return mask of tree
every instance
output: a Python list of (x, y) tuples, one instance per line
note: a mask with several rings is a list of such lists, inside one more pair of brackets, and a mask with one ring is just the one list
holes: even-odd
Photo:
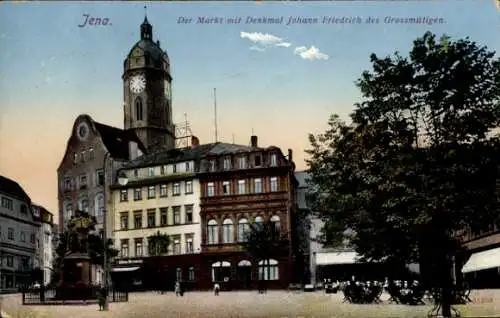
[(439, 299), (444, 317), (451, 317), (452, 290), (453, 284), (451, 274), (452, 258), (461, 248), (461, 233), (468, 229), (477, 233), (499, 219), (495, 203), (495, 183), (498, 173), (499, 139), (491, 135), (491, 130), (499, 125), (500, 61), (485, 47), (481, 47), (467, 38), (454, 41), (444, 35), (438, 40), (432, 33), (426, 33), (423, 37), (416, 39), (407, 58), (396, 53), (383, 59), (371, 54), (372, 71), (364, 71), (357, 83), (364, 100), (355, 105), (351, 124), (347, 124), (334, 114), (329, 121), (329, 129), (323, 134), (309, 136), (312, 148), (307, 151), (311, 185), (312, 210), (317, 212), (325, 222), (322, 234), (323, 241), (330, 244), (340, 243), (346, 230), (353, 231), (352, 242), (356, 250), (364, 259), (377, 261), (390, 259), (401, 263), (418, 262), (428, 265), (428, 282), (440, 291)]
[(159, 256), (168, 252), (168, 248), (170, 244), (170, 237), (166, 234), (160, 233), (160, 231), (156, 231), (158, 232), (148, 237), (148, 251), (150, 256)]
[[(243, 248), (249, 253), (254, 262), (263, 261), (267, 275), (266, 280), (270, 281), (270, 259), (275, 255), (279, 254), (283, 249), (283, 242), (287, 238), (282, 235), (275, 223), (268, 220), (264, 222), (257, 222), (250, 224), (249, 230), (246, 236), (245, 240), (242, 244)], [(258, 277), (259, 281), (265, 277)]]

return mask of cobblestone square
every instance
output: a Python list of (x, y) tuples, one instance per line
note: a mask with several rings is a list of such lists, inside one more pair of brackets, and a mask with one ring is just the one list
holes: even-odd
[[(162, 295), (154, 292), (136, 293), (129, 294), (129, 303), (111, 303), (109, 312), (99, 312), (96, 305), (38, 306), (21, 306), (21, 294), (4, 296), (2, 300), (2, 310), (7, 313), (9, 318), (42, 318), (63, 317), (67, 318), (106, 317), (133, 318), (144, 317), (275, 317), (305, 318), (320, 317), (354, 317), (365, 318), (369, 317), (392, 318), (424, 318), (432, 306), (406, 306), (387, 303), (388, 296), (383, 296), (384, 303), (377, 305), (355, 305), (342, 302), (342, 294), (326, 294), (322, 292), (308, 293), (300, 292), (270, 291), (266, 294), (259, 294), (254, 291), (220, 293), (218, 297), (209, 292), (194, 292), (186, 293), (184, 297), (177, 297), (171, 292)], [(474, 303), (463, 306), (457, 306), (461, 312), (463, 317), (500, 317), (500, 291), (494, 290), (472, 291), (471, 297)]]

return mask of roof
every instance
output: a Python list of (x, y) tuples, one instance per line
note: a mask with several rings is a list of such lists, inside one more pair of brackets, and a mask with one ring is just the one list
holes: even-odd
[(241, 145), (229, 143), (218, 142), (215, 145), (209, 152), (207, 155), (216, 155), (231, 154), (248, 152), (256, 150), (264, 150), (265, 148), (247, 146), (245, 145)]
[(27, 202), (31, 202), (30, 198), (21, 186), (15, 181), (3, 176), (0, 176), (0, 192), (10, 196)]
[(146, 167), (150, 166), (166, 164), (177, 162), (188, 161), (193, 160), (200, 159), (216, 145), (216, 143), (211, 143), (209, 144), (200, 145), (194, 148), (189, 147), (185, 148), (174, 149), (168, 150), (164, 150), (144, 155), (124, 165), (125, 169)]
[(94, 124), (101, 137), (102, 140), (111, 157), (115, 159), (129, 160), (129, 142), (136, 142), (140, 150), (144, 153), (146, 153), (146, 149), (140, 140), (135, 133), (131, 130), (125, 130), (103, 124), (94, 121)]

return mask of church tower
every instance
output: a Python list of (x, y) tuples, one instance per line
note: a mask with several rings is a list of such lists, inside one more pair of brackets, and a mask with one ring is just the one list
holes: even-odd
[(166, 52), (161, 49), (159, 41), (153, 42), (153, 28), (146, 17), (140, 27), (140, 40), (133, 46), (124, 62), (124, 71), (122, 76), (124, 93), (124, 128), (134, 131), (148, 150), (152, 151), (175, 148), (175, 130), (172, 120), (172, 93), (171, 89), (172, 77), (170, 71), (170, 61)]

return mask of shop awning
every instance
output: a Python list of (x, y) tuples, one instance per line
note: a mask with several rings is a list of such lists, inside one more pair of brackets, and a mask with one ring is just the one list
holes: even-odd
[(496, 248), (472, 254), (469, 259), (462, 268), (462, 273), (466, 273), (489, 269), (493, 268), (500, 267), (500, 248)]
[(111, 271), (114, 272), (129, 272), (134, 271), (139, 269), (141, 267), (119, 267), (115, 268), (112, 268)]
[(320, 266), (329, 265), (352, 264), (356, 263), (359, 255), (355, 252), (320, 252), (316, 254), (316, 265)]

